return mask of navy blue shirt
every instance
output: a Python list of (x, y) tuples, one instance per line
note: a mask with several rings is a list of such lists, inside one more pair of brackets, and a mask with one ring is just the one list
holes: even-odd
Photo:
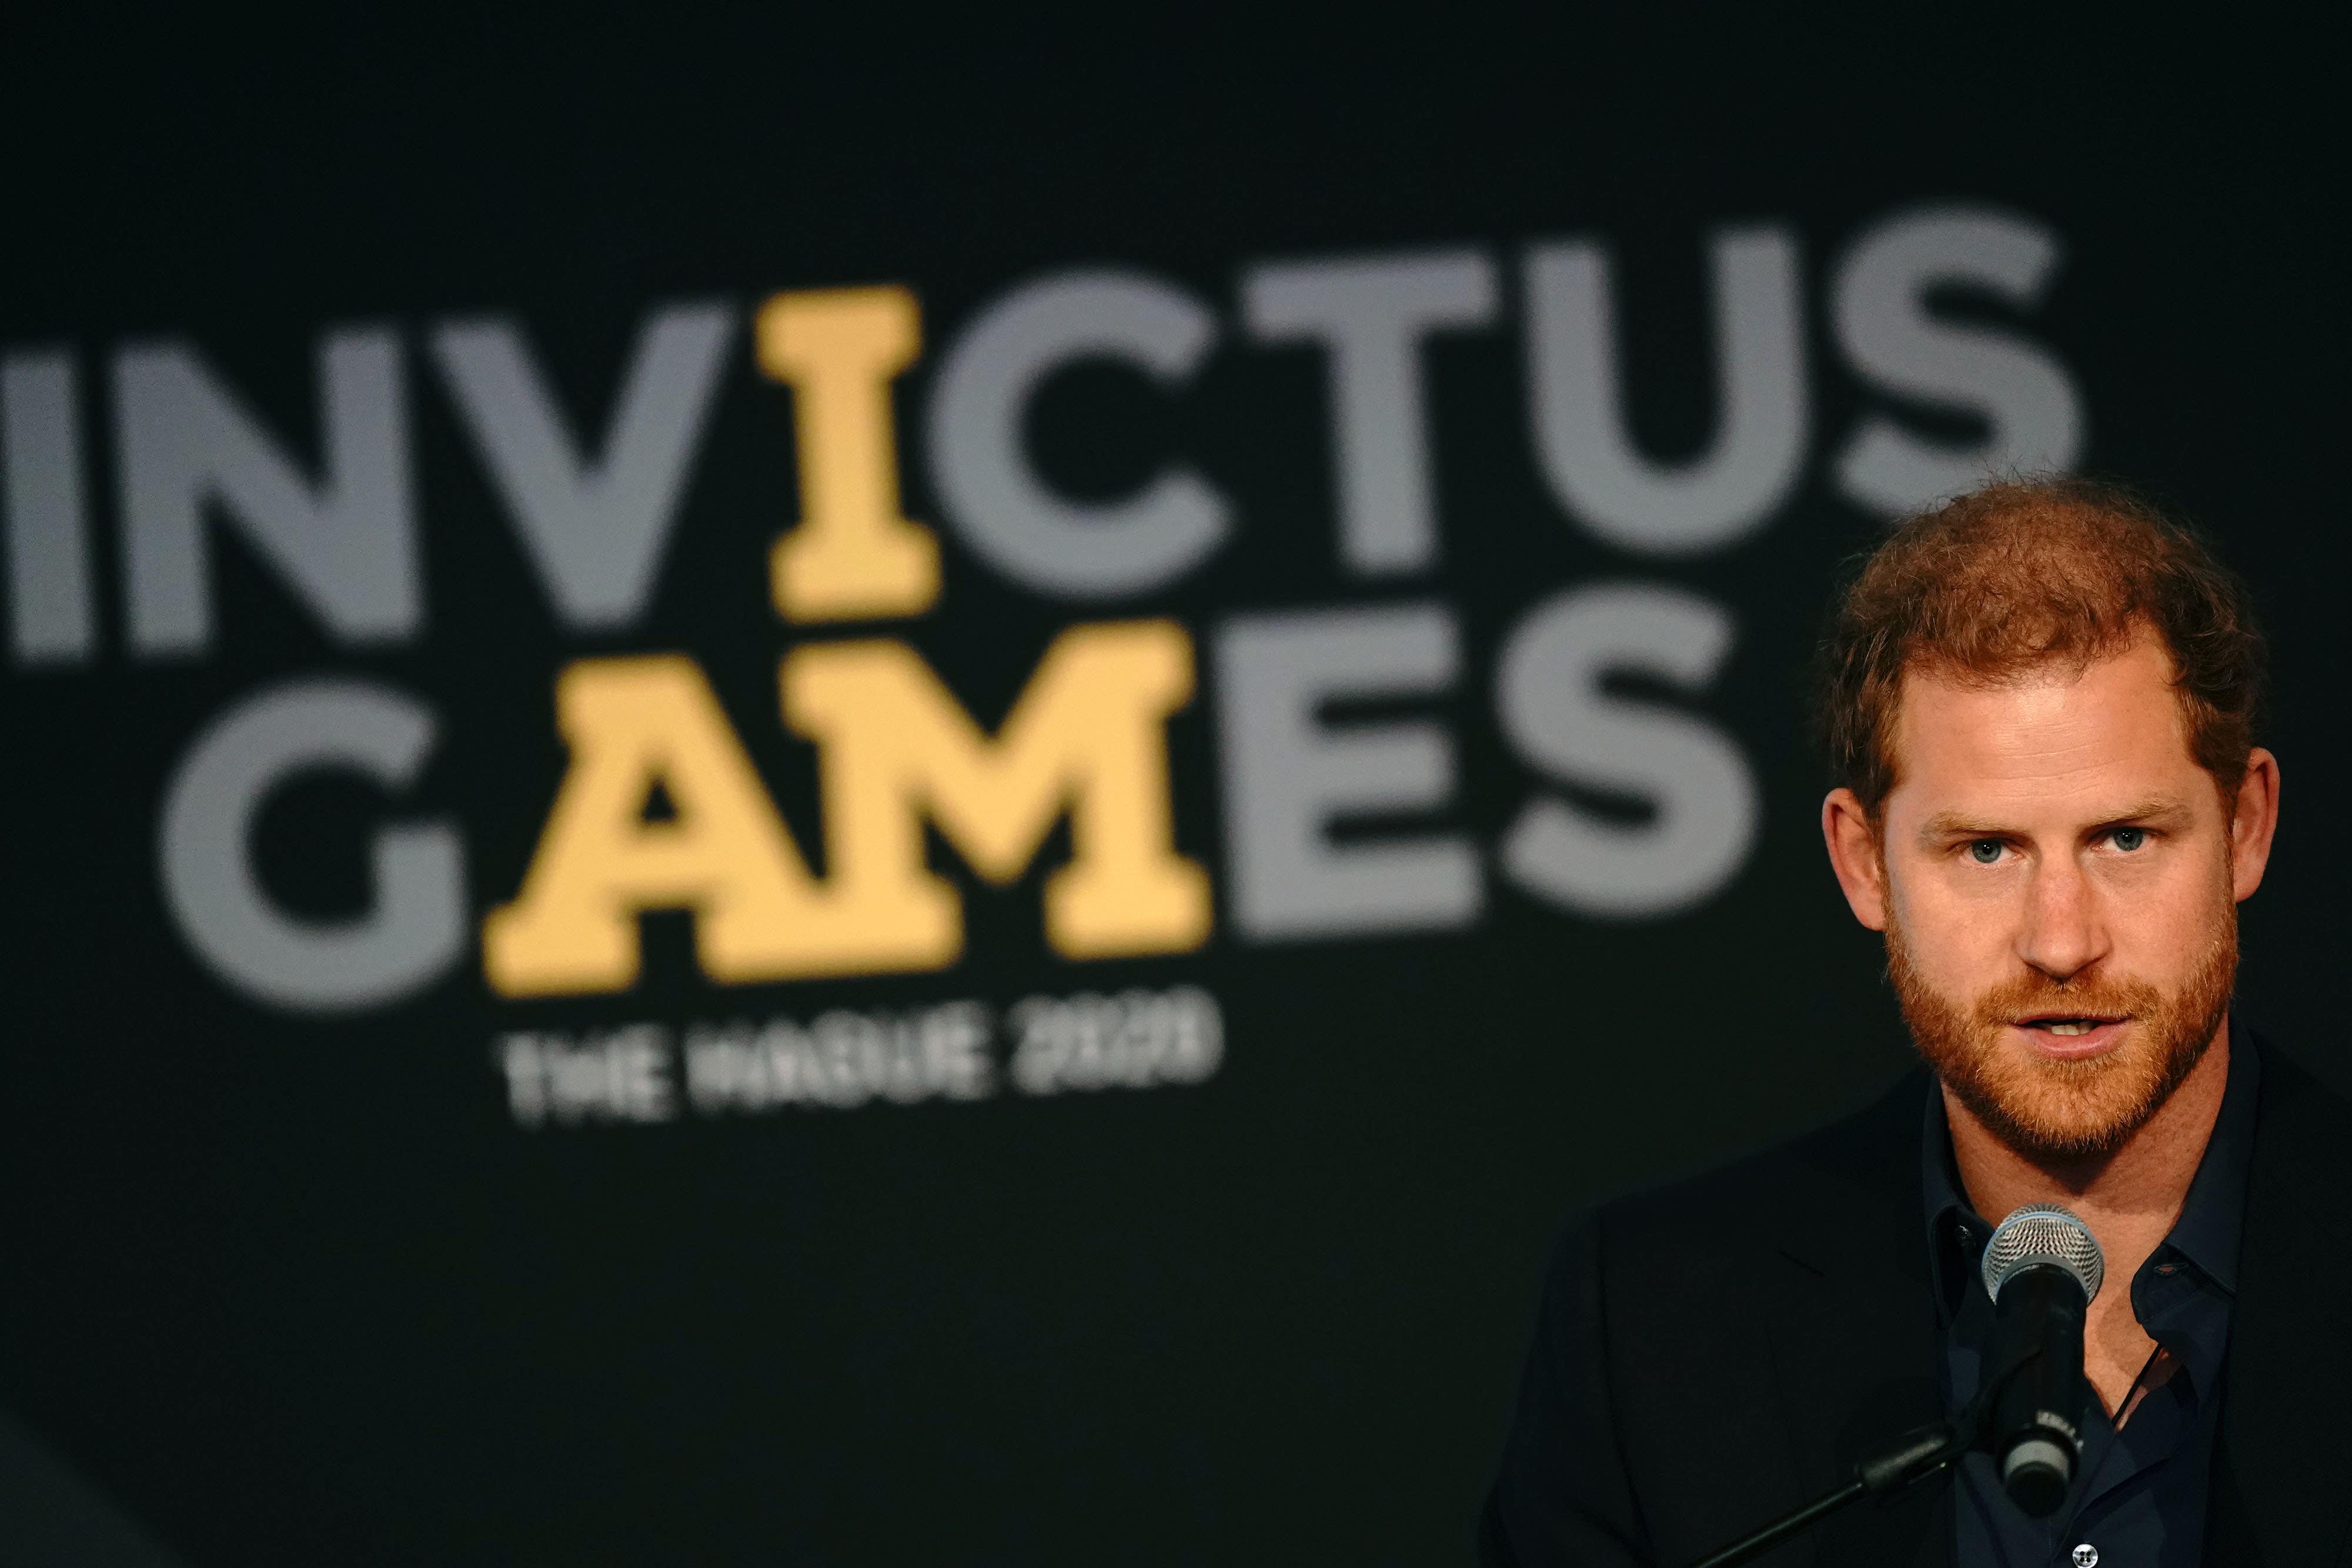
[[(2137, 1320), (2158, 1346), (2119, 1430), (2095, 1396), (2089, 1400), (2082, 1473), (2066, 1505), (2049, 1520), (2032, 1521), (2008, 1500), (1988, 1454), (1971, 1454), (1960, 1464), (1955, 1494), (1959, 1568), (2192, 1568), (2200, 1561), (2208, 1482), (2233, 1300), (2260, 1071), (2255, 1046), (2232, 1019), (2225, 1099), (2174, 1228), (2129, 1283)], [(1929, 1094), (1924, 1149), (1927, 1221), (1945, 1345), (1943, 1396), (1956, 1414), (1977, 1394), (1990, 1345), (1994, 1310), (1978, 1272), (1981, 1251), (1993, 1228), (1971, 1208), (1957, 1173), (1942, 1095)]]

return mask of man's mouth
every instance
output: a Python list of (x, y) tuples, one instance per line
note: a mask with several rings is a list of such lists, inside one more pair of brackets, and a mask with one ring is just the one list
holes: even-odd
[(2039, 1036), (2046, 1043), (2043, 1049), (2068, 1055), (2084, 1050), (2095, 1051), (2118, 1038), (2117, 1026), (2128, 1020), (2124, 1015), (2069, 1014), (2034, 1016), (2014, 1020), (2015, 1026)]

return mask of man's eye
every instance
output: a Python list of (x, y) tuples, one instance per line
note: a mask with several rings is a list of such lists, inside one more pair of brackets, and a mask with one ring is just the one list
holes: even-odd
[(2147, 830), (2135, 827), (2126, 827), (2115, 830), (2111, 835), (2111, 841), (2117, 850), (2126, 852), (2137, 851), (2144, 846), (2147, 835)]
[(1970, 843), (1969, 852), (1976, 862), (1981, 864), (1990, 864), (1996, 862), (2000, 857), (2002, 847), (2000, 841), (1988, 839), (1980, 839)]

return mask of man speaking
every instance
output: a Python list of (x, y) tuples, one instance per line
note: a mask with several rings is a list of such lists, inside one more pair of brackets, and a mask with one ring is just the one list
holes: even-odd
[[(1552, 1267), (1504, 1457), (1480, 1525), (1481, 1559), (1496, 1568), (1645, 1563), (1681, 1568), (1842, 1488), (1860, 1500), (1791, 1534), (1768, 1563), (2170, 1568), (2199, 1563), (2342, 1563), (2352, 1550), (2352, 1109), (2231, 1019), (2238, 905), (2262, 882), (2279, 811), (2279, 765), (2252, 740), (2264, 655), (2242, 589), (2192, 535), (2124, 491), (2065, 481), (1990, 486), (1897, 528), (1846, 589), (1823, 649), (1821, 719), (1837, 779), (1821, 816), (1830, 861), (1856, 919), (1885, 936), (1889, 977), (1924, 1065), (1860, 1114), (1721, 1172), (1601, 1207), (1570, 1230)], [(1856, 1468), (1924, 1431), (1938, 1459), (1902, 1477)]]

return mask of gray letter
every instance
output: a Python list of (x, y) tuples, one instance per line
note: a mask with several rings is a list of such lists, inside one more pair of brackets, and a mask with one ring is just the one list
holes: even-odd
[(1766, 523), (1801, 476), (1808, 441), (1808, 405), (1796, 242), (1784, 229), (1755, 228), (1718, 233), (1711, 246), (1717, 374), (1717, 429), (1711, 451), (1677, 465), (1659, 465), (1640, 454), (1625, 423), (1607, 254), (1594, 243), (1570, 242), (1536, 246), (1528, 254), (1530, 402), (1539, 464), (1559, 498), (1595, 533), (1626, 550), (1656, 555), (1685, 555), (1729, 545)]
[(510, 1114), (516, 1124), (535, 1128), (543, 1123), (548, 1113), (549, 1088), (543, 1047), (538, 1035), (514, 1031), (499, 1037), (492, 1057), (507, 1079)]
[(0, 362), (0, 462), (5, 467), (5, 513), (12, 647), (20, 664), (86, 663), (95, 650), (96, 630), (91, 595), (74, 361), (66, 351), (11, 354)]
[(1730, 617), (1716, 605), (1677, 589), (1604, 585), (1569, 591), (1535, 608), (1513, 632), (1500, 655), (1496, 701), (1506, 733), (1528, 763), (1567, 783), (1650, 800), (1656, 820), (1644, 827), (1624, 827), (1596, 819), (1557, 799), (1539, 797), (1524, 807), (1501, 845), (1504, 872), (1520, 888), (1580, 914), (1618, 917), (1667, 915), (1697, 904), (1721, 888), (1745, 862), (1759, 813), (1755, 786), (1741, 753), (1721, 732), (1688, 716), (1604, 695), (1601, 681), (1612, 671), (1639, 672), (1694, 689), (1711, 680), (1735, 634)]
[(352, 329), (329, 334), (320, 348), (322, 481), (313, 487), (273, 445), (252, 416), (185, 344), (165, 343), (125, 348), (116, 360), (116, 406), (131, 639), (135, 649), (149, 655), (201, 654), (213, 638), (203, 518), (208, 506), (217, 504), (338, 639), (349, 643), (406, 639), (419, 629), (423, 617), (399, 348), (388, 331)]
[(1495, 315), (1497, 290), (1492, 262), (1474, 251), (1259, 266), (1244, 277), (1244, 311), (1251, 329), (1262, 341), (1320, 341), (1328, 352), (1336, 424), (1335, 446), (1343, 560), (1362, 574), (1411, 572), (1433, 565), (1438, 551), (1418, 350), (1423, 338), (1435, 329), (1484, 327)]
[(1931, 290), (1957, 287), (1981, 290), (2022, 311), (2038, 304), (2063, 256), (2059, 241), (2048, 229), (2021, 217), (1979, 208), (1907, 213), (1883, 222), (1857, 238), (1836, 271), (1832, 307), (1840, 347), (1857, 371), (1887, 391), (1981, 416), (1990, 431), (1980, 445), (1958, 448), (1909, 434), (1883, 414), (1865, 418), (1836, 462), (1840, 486), (1855, 503), (1891, 517), (1902, 517), (2006, 472), (2066, 472), (2084, 443), (2082, 402), (2062, 363), (2039, 346), (1998, 330), (1935, 320), (1927, 305)]
[(1136, 595), (1167, 585), (1196, 567), (1222, 544), (1228, 531), (1227, 504), (1196, 473), (1181, 469), (1162, 474), (1139, 494), (1120, 503), (1085, 507), (1046, 490), (1031, 469), (1023, 449), (1023, 419), (1030, 396), (1049, 372), (1081, 359), (1108, 358), (1138, 367), (1164, 383), (1180, 382), (1193, 373), (1216, 336), (1215, 318), (1206, 307), (1173, 286), (1138, 275), (1088, 272), (1055, 275), (1027, 286), (995, 303), (967, 327), (943, 358), (929, 408), (926, 445), (947, 520), (974, 551), (997, 570), (1036, 592), (1076, 600)]
[(373, 843), (375, 908), (360, 919), (331, 924), (301, 920), (274, 906), (252, 873), (247, 844), (254, 816), (274, 788), (299, 771), (327, 768), (352, 769), (394, 789), (413, 782), (433, 747), (435, 722), (429, 710), (395, 690), (346, 678), (285, 682), (245, 700), (199, 735), (167, 787), (161, 823), (161, 878), (166, 904), (189, 944), (223, 978), (260, 1000), (295, 1011), (350, 1011), (392, 1002), (429, 984), (463, 953), (467, 939), (461, 841), (455, 829), (439, 821), (385, 828)]
[(1475, 851), (1457, 836), (1433, 834), (1345, 848), (1331, 845), (1324, 831), (1343, 811), (1388, 813), (1442, 808), (1454, 791), (1454, 759), (1448, 736), (1433, 725), (1393, 722), (1334, 730), (1322, 724), (1318, 710), (1334, 700), (1437, 693), (1455, 681), (1459, 658), (1454, 623), (1442, 606), (1297, 612), (1236, 619), (1217, 634), (1217, 660), (1230, 884), (1236, 924), (1258, 940), (1459, 927), (1475, 921), (1483, 900)]
[(732, 308), (722, 304), (672, 305), (655, 311), (639, 333), (598, 459), (583, 458), (566, 427), (556, 399), (531, 361), (520, 325), (506, 318), (444, 324), (432, 332), (432, 346), (458, 412), (484, 458), (559, 616), (573, 631), (624, 628), (643, 612), (724, 365), (734, 325)]

